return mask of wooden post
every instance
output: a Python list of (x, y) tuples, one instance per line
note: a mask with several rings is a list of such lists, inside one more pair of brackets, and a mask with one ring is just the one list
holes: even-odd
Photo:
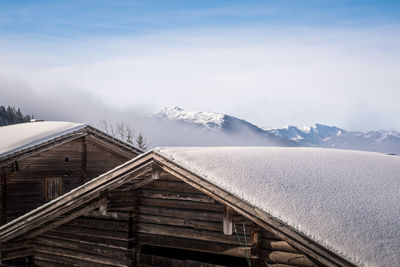
[(0, 208), (0, 225), (2, 225), (6, 223), (7, 221), (7, 174), (4, 166), (1, 168), (0, 177), (1, 181), (0, 182), (0, 199), (1, 203)]
[(155, 165), (153, 165), (152, 175), (152, 179), (155, 180), (160, 178), (160, 175), (162, 170), (159, 166)]
[(87, 148), (86, 137), (83, 137), (82, 139), (82, 143), (81, 160), (81, 184), (83, 184), (87, 182)]
[(107, 206), (108, 198), (107, 193), (106, 191), (102, 191), (101, 193), (100, 191), (99, 207), (99, 211), (101, 215), (106, 215), (107, 213)]
[(252, 237), (251, 256), (250, 255), (251, 261), (251, 266), (254, 267), (259, 267), (266, 266), (262, 259), (261, 255), (262, 251), (262, 239), (263, 241), (261, 230), (262, 228), (256, 224), (253, 224), (252, 233)]
[(223, 233), (226, 235), (232, 235), (232, 230), (233, 226), (232, 221), (233, 211), (230, 207), (226, 206), (225, 207), (223, 219)]

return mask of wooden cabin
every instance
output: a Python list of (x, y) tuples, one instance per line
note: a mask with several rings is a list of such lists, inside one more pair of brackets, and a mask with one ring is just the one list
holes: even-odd
[(114, 138), (88, 125), (65, 122), (45, 122), (41, 121), (0, 127), (0, 175), (1, 179), (0, 186), (0, 220), (2, 224), (20, 216), (37, 207), (56, 198), (107, 171), (133, 158), (143, 151), (131, 145)]
[[(367, 242), (371, 230), (368, 226), (370, 222), (379, 223), (381, 213), (370, 219), (359, 218), (359, 209), (373, 216), (375, 207), (366, 208), (361, 200), (356, 200), (360, 207), (353, 206), (350, 199), (343, 200), (346, 191), (358, 197), (351, 184), (343, 186), (340, 182), (334, 193), (341, 199), (331, 198), (322, 190), (331, 181), (348, 180), (356, 162), (361, 162), (358, 166), (359, 173), (374, 167), (376, 172), (371, 176), (363, 176), (356, 186), (363, 188), (363, 180), (368, 184), (375, 174), (384, 174), (394, 180), (398, 179), (400, 158), (375, 153), (318, 149), (284, 148), (158, 148), (141, 155), (39, 208), (12, 221), (0, 228), (1, 259), (4, 266), (24, 265), (29, 266), (198, 266), (206, 267), (229, 266), (269, 266), (278, 267), (301, 266), (337, 266), (376, 265), (375, 259), (382, 260), (382, 266), (397, 266), (400, 260), (397, 254), (399, 233), (390, 229), (373, 231), (374, 237)], [(336, 167), (325, 171), (319, 164), (322, 160), (333, 161)], [(387, 180), (382, 185), (377, 181), (368, 193), (373, 194), (376, 188), (385, 189)], [(290, 182), (299, 183), (294, 194), (285, 192), (291, 186)], [(284, 171), (290, 166), (303, 166), (304, 170)], [(301, 231), (310, 225), (321, 226), (308, 232)], [(313, 180), (308, 186), (301, 186), (307, 178)], [(290, 206), (274, 203), (277, 195), (281, 202)], [(379, 238), (383, 239), (386, 246), (381, 248)], [(360, 227), (351, 229), (353, 221)], [(376, 204), (382, 209), (384, 205), (377, 200)], [(353, 214), (353, 220), (346, 218), (347, 214)], [(319, 235), (328, 237), (322, 243)], [(398, 209), (393, 211), (394, 217), (398, 216)], [(396, 230), (397, 222), (389, 226)], [(333, 224), (331, 220), (339, 220), (339, 224)], [(341, 216), (334, 214), (337, 208)], [(339, 176), (330, 176), (333, 172)], [(283, 161), (287, 157), (292, 160)]]

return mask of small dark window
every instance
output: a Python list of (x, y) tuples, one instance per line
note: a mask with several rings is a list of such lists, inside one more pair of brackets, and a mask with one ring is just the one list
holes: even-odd
[(74, 173), (73, 169), (69, 169), (69, 170), (64, 172), (64, 176), (70, 176)]
[(50, 200), (54, 199), (58, 197), (62, 194), (62, 178), (46, 178), (45, 183), (45, 192), (46, 200)]
[(65, 163), (68, 163), (69, 161), (69, 157), (65, 157), (64, 160)]
[(19, 172), (19, 166), (17, 161), (14, 161), (12, 165), (12, 172), (16, 173)]

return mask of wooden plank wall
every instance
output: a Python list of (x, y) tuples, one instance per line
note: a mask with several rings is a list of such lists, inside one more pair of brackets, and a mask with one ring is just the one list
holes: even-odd
[(113, 151), (104, 148), (89, 140), (87, 140), (87, 159), (86, 168), (88, 180), (96, 177), (114, 168), (131, 159), (127, 157), (121, 155)]
[[(19, 172), (9, 172), (7, 179), (7, 222), (45, 203), (45, 177), (63, 177), (63, 191), (67, 192), (80, 185), (81, 169), (80, 171), (81, 161), (81, 140), (76, 140), (71, 142), (58, 146), (46, 151), (39, 153), (18, 161)], [(68, 162), (65, 162), (65, 157), (68, 157)]]
[[(63, 178), (62, 187), (63, 194), (79, 186), (84, 182), (90, 180), (107, 171), (127, 161), (127, 158), (109, 150), (101, 147), (90, 140), (85, 142), (83, 138), (60, 145), (48, 150), (18, 161), (19, 172), (12, 172), (11, 165), (7, 167), (7, 192), (3, 193), (1, 198), (3, 207), (3, 202), (7, 202), (7, 213), (5, 217), (7, 222), (12, 220), (47, 202), (45, 198), (45, 177), (59, 177)], [(67, 163), (65, 158), (68, 158)], [(2, 211), (3, 216), (5, 211)]]
[[(319, 265), (284, 241), (277, 239), (273, 234), (259, 227), (249, 220), (234, 212), (233, 217), (234, 230), (232, 235), (224, 235), (223, 230), (223, 219), (225, 207), (203, 193), (181, 181), (169, 175), (163, 175), (160, 179), (139, 189), (129, 192), (108, 192), (107, 214), (102, 216), (98, 210), (91, 212), (36, 238), (33, 255), (35, 264), (39, 266), (59, 266), (75, 264), (81, 264), (89, 266), (130, 266), (135, 264), (145, 267), (157, 266), (233, 266), (219, 262), (210, 262), (213, 255), (223, 255), (231, 260), (235, 258), (246, 264), (246, 258), (252, 262), (252, 266), (278, 266), (282, 267), (295, 266), (311, 267)], [(179, 258), (153, 254), (148, 252), (149, 246), (159, 251), (166, 249), (174, 249), (183, 253)], [(195, 259), (183, 258), (187, 253), (182, 251), (195, 251), (201, 253), (209, 253), (205, 264)]]

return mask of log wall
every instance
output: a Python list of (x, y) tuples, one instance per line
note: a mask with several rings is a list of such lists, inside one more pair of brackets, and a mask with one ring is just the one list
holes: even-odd
[(120, 191), (106, 192), (103, 197), (107, 197), (105, 216), (98, 210), (86, 214), (41, 235), (34, 240), (33, 259), (36, 266), (66, 266), (75, 264), (89, 266), (212, 266), (248, 266), (248, 261), (254, 266), (278, 266), (282, 267), (295, 266), (307, 267), (320, 265), (284, 241), (277, 238), (271, 233), (255, 224), (250, 220), (234, 212), (232, 216), (232, 235), (225, 235), (223, 229), (225, 207), (210, 197), (185, 183), (169, 175), (163, 175), (160, 179), (133, 191)]
[(34, 260), (35, 266), (59, 266), (68, 265), (91, 266), (131, 266), (131, 253), (128, 248), (129, 214), (128, 212), (109, 213), (108, 216), (103, 216), (97, 211), (89, 213), (51, 231), (47, 232), (36, 238), (35, 243)]

